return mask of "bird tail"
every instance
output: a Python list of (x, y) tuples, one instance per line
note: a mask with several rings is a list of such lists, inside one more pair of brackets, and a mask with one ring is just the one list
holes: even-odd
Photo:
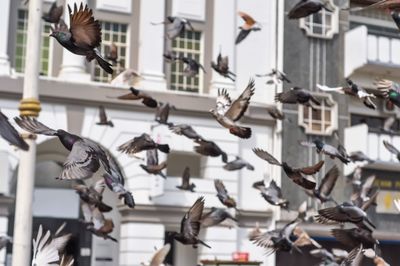
[(110, 120), (109, 119), (108, 124), (110, 127), (114, 127), (114, 125), (112, 121)]
[(248, 170), (254, 171), (254, 167), (250, 164), (247, 164), (246, 167)]
[(345, 164), (347, 164), (351, 161), (349, 160), (343, 156), (338, 156), (338, 159)]
[(124, 199), (124, 203), (131, 208), (134, 208), (135, 207), (135, 203), (132, 193), (128, 191), (125, 191), (127, 192), (123, 195)]
[(229, 129), (230, 133), (241, 138), (247, 139), (251, 137), (251, 128), (247, 127), (243, 127), (235, 126), (236, 127), (232, 127)]
[(95, 49), (95, 58), (98, 63), (103, 69), (105, 71), (110, 74), (113, 74), (113, 69), (111, 67), (112, 65), (105, 60), (101, 55), (99, 51)]
[(198, 242), (203, 245), (211, 249), (211, 247), (207, 244), (201, 240), (199, 239), (198, 238)]
[(167, 179), (166, 175), (162, 172), (159, 172), (159, 174), (162, 178)]
[(158, 148), (161, 152), (168, 153), (170, 152), (170, 149), (168, 144), (158, 144), (157, 146), (157, 150)]

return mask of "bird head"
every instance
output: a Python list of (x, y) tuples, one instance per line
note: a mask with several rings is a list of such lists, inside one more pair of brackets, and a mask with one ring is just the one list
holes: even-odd
[(320, 139), (316, 139), (312, 142), (316, 145), (317, 149), (321, 150), (324, 144)]

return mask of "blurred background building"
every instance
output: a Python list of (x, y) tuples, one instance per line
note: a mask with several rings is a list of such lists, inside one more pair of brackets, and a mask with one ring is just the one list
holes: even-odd
[[(155, 247), (160, 247), (171, 239), (166, 239), (167, 232), (179, 230), (181, 218), (198, 196), (205, 195), (207, 208), (222, 206), (216, 197), (213, 180), (217, 178), (222, 179), (230, 193), (237, 199), (239, 225), (235, 227), (220, 226), (202, 230), (201, 237), (213, 249), (187, 247), (175, 242), (167, 262), (176, 266), (188, 266), (202, 259), (230, 259), (234, 251), (250, 252), (250, 260), (263, 261), (265, 265), (274, 265), (274, 256), (265, 257), (263, 250), (255, 247), (247, 239), (248, 230), (258, 221), (263, 227), (273, 228), (280, 211), (268, 205), (251, 187), (252, 183), (268, 176), (280, 182), (279, 171), (268, 166), (251, 152), (252, 147), (263, 147), (279, 158), (281, 152), (280, 127), (266, 114), (265, 107), (274, 104), (273, 97), (279, 86), (266, 85), (262, 79), (256, 81), (256, 91), (250, 108), (243, 122), (254, 130), (250, 140), (241, 140), (227, 133), (207, 112), (214, 105), (217, 88), (227, 88), (232, 97), (238, 96), (255, 73), (267, 73), (273, 68), (282, 68), (283, 13), (281, 1), (181, 0), (83, 0), (94, 12), (102, 27), (102, 53), (108, 53), (111, 43), (117, 44), (120, 61), (115, 67), (116, 74), (130, 67), (143, 76), (137, 87), (151, 92), (157, 100), (175, 105), (178, 110), (171, 113), (170, 121), (176, 123), (190, 123), (202, 136), (214, 141), (229, 154), (230, 161), (238, 155), (254, 163), (255, 171), (226, 172), (220, 158), (202, 157), (193, 151), (193, 142), (173, 134), (164, 126), (156, 126), (153, 110), (145, 108), (140, 103), (115, 100), (117, 96), (126, 93), (128, 87), (110, 86), (112, 78), (96, 65), (70, 53), (49, 37), (50, 25), (43, 22), (41, 57), (39, 91), (42, 108), (39, 120), (50, 127), (64, 129), (99, 142), (117, 158), (125, 173), (127, 188), (133, 193), (137, 205), (135, 209), (125, 208), (114, 194), (106, 192), (105, 201), (116, 208), (105, 216), (112, 216), (116, 226), (113, 236), (119, 240), (118, 244), (92, 236), (78, 221), (81, 217), (78, 195), (73, 190), (70, 182), (55, 180), (68, 153), (56, 138), (38, 136), (37, 159), (33, 208), (33, 236), (40, 224), (54, 231), (63, 221), (67, 221), (66, 231), (74, 233), (73, 242), (66, 249), (74, 255), (78, 265), (118, 265), (135, 266), (150, 259)], [(1, 0), (0, 5), (0, 103), (1, 111), (11, 118), (19, 115), (18, 107), (21, 96), (24, 75), (28, 14), (24, 1)], [(172, 148), (171, 154), (159, 159), (168, 161), (167, 180), (146, 174), (139, 166), (140, 160), (118, 153), (115, 147), (145, 131), (160, 142), (167, 142)], [(0, 216), (0, 233), (13, 234), (14, 198), (17, 180), (18, 152), (0, 139)], [(197, 59), (205, 66), (206, 71), (195, 78), (186, 78), (181, 74), (182, 68), (164, 62), (163, 53), (168, 50)], [(164, 21), (167, 15), (180, 16), (191, 20), (196, 31), (188, 31), (173, 41), (166, 39), (164, 26), (154, 26), (150, 23)], [(242, 21), (236, 11), (248, 12), (263, 25), (262, 31), (251, 34), (244, 42), (235, 46), (235, 39)], [(230, 67), (237, 75), (236, 83), (225, 79), (211, 69), (210, 62), (216, 59), (219, 52), (229, 56)], [(185, 166), (191, 166), (197, 193), (183, 192), (176, 189)], [(111, 128), (96, 126), (99, 104), (104, 105), (115, 126)], [(8, 265), (12, 251), (9, 247), (1, 252), (0, 265)], [(44, 0), (44, 10), (48, 10), (52, 1)], [(74, 1), (66, 0), (64, 10), (67, 15), (67, 4), (73, 5)]]

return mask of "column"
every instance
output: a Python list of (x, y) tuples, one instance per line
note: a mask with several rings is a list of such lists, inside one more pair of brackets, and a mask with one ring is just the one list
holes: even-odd
[(1, 1), (0, 2), (0, 10), (2, 10), (2, 16), (0, 16), (0, 76), (5, 75), (9, 75), (10, 73), (10, 65), (9, 58), (7, 54), (7, 46), (9, 38), (8, 37), (9, 24), (10, 6), (10, 0), (3, 0)]
[(151, 25), (151, 22), (160, 22), (165, 20), (165, 1), (153, 0), (141, 0), (140, 5), (139, 36), (138, 69), (143, 78), (140, 83), (142, 89), (157, 90), (166, 90), (167, 86), (164, 71), (164, 61), (163, 56), (165, 39), (164, 38), (164, 25)]
[[(61, 68), (59, 75), (59, 78), (67, 80), (70, 80), (86, 82), (91, 80), (91, 75), (86, 72), (86, 65), (85, 61), (86, 61), (85, 57), (83, 56), (76, 55), (68, 51), (67, 49), (63, 48), (63, 56)], [(68, 4), (73, 11), (73, 6), (76, 1), (72, 0), (66, 0), (64, 8), (64, 19), (68, 26), (69, 24), (69, 17)], [(82, 0), (78, 2), (77, 1), (78, 9), (81, 2), (83, 5), (87, 4), (87, 0)], [(59, 45), (58, 43), (55, 45)]]

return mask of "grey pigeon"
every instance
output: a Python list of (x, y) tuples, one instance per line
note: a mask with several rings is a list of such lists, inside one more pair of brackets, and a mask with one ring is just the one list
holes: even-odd
[(154, 175), (158, 175), (165, 179), (166, 179), (166, 175), (162, 172), (167, 166), (167, 162), (165, 161), (161, 163), (159, 163), (158, 158), (158, 153), (157, 149), (151, 149), (146, 151), (146, 156), (147, 160), (146, 165), (140, 163), (140, 167), (148, 173)]
[(325, 175), (320, 184), (318, 188), (311, 191), (307, 191), (307, 194), (318, 199), (321, 203), (328, 202), (326, 201), (331, 201), (335, 202), (330, 194), (331, 194), (332, 191), (334, 187), (339, 176), (339, 170), (338, 168), (335, 164)]
[(266, 83), (267, 84), (271, 85), (272, 84), (277, 85), (281, 84), (285, 81), (286, 82), (291, 83), (287, 76), (284, 72), (280, 71), (277, 69), (272, 69), (271, 72), (263, 75), (255, 75), (258, 77), (269, 77), (269, 78)]
[(150, 23), (153, 25), (163, 24), (167, 24), (167, 26), (166, 33), (168, 38), (172, 40), (184, 33), (187, 28), (191, 30), (191, 31), (195, 31), (190, 21), (184, 18), (175, 16), (167, 16), (167, 20), (163, 22), (159, 23)]
[(195, 140), (195, 141), (198, 145), (194, 147), (195, 151), (200, 154), (207, 156), (216, 157), (221, 156), (224, 163), (227, 163), (227, 155), (215, 142), (206, 140), (204, 139), (197, 139), (199, 140)]
[(369, 157), (364, 153), (361, 151), (354, 151), (356, 152), (351, 152), (349, 155), (349, 159), (353, 162), (363, 162), (365, 161), (369, 163), (373, 163), (376, 161)]
[(211, 63), (211, 67), (218, 73), (222, 76), (231, 80), (234, 81), (236, 76), (233, 72), (229, 70), (229, 61), (228, 56), (226, 56), (222, 57), (221, 52), (218, 55), (217, 59), (217, 63), (216, 64), (213, 60)]
[(130, 87), (130, 93), (122, 95), (116, 98), (123, 100), (142, 100), (142, 103), (146, 106), (152, 108), (157, 108), (158, 104), (156, 100), (148, 94), (140, 90), (133, 88), (135, 87)]
[(384, 140), (383, 139), (383, 143), (386, 149), (391, 153), (397, 156), (396, 157), (400, 162), (400, 151), (390, 143), (388, 141)]
[(224, 205), (229, 208), (235, 208), (237, 211), (237, 204), (234, 198), (230, 196), (225, 186), (221, 180), (217, 179), (215, 179), (214, 182), (215, 187), (217, 191), (217, 196), (221, 203)]
[(57, 6), (57, 1), (54, 1), (51, 6), (48, 12), (43, 15), (42, 18), (45, 21), (49, 23), (51, 23), (58, 24), (60, 19), (63, 14), (63, 5)]
[(168, 144), (159, 144), (153, 141), (151, 137), (147, 133), (143, 133), (143, 134), (128, 141), (118, 147), (117, 150), (124, 153), (131, 154), (135, 154), (144, 150), (157, 149), (165, 153), (169, 153), (170, 149)]
[(169, 102), (163, 103), (160, 102), (158, 105), (156, 112), (155, 121), (161, 124), (169, 126), (173, 126), (173, 124), (168, 122), (168, 121), (170, 110), (176, 110), (175, 106), (168, 103)]
[(201, 219), (201, 226), (206, 227), (210, 227), (215, 226), (221, 223), (227, 219), (233, 220), (233, 221), (237, 222), (237, 219), (232, 216), (226, 209), (212, 207), (210, 211), (207, 213), (203, 214), (202, 218)]
[(261, 196), (270, 204), (274, 206), (279, 206), (283, 208), (284, 209), (288, 209), (289, 204), (288, 200), (283, 198), (282, 192), (280, 187), (278, 186), (274, 180), (271, 180), (269, 185), (267, 188), (265, 185), (264, 180), (256, 182), (253, 184), (253, 188), (257, 189), (261, 192)]
[(178, 135), (182, 135), (190, 139), (197, 140), (199, 141), (203, 139), (190, 125), (186, 124), (181, 124), (175, 125), (171, 124), (169, 127), (170, 130), (174, 133)]
[(316, 148), (317, 153), (322, 153), (327, 155), (332, 159), (337, 158), (345, 164), (349, 163), (350, 161), (346, 156), (341, 153), (338, 149), (330, 145), (325, 143), (319, 139), (315, 139), (313, 142), (309, 142), (305, 141), (300, 142), (301, 145), (307, 147), (311, 147)]
[(0, 133), (1, 137), (11, 144), (19, 148), (20, 149), (25, 151), (29, 150), (29, 146), (25, 141), (20, 135), (17, 130), (13, 127), (6, 116), (0, 111)]
[(181, 185), (177, 186), (176, 187), (181, 190), (184, 190), (194, 192), (194, 188), (197, 186), (193, 183), (190, 183), (190, 169), (189, 167), (185, 167), (185, 168), (182, 175), (182, 181)]
[(249, 163), (243, 159), (237, 156), (236, 155), (236, 159), (225, 164), (223, 168), (228, 171), (232, 171), (239, 170), (245, 167), (249, 170), (253, 171), (254, 169), (254, 167)]
[(299, 87), (294, 87), (289, 90), (284, 92), (278, 93), (275, 96), (275, 101), (283, 103), (292, 104), (301, 104), (311, 108), (316, 109), (315, 108), (314, 104), (319, 106), (321, 103), (318, 99), (311, 94), (311, 92), (306, 90)]
[(339, 228), (333, 229), (332, 228), (331, 233), (336, 239), (336, 240), (345, 245), (353, 248), (354, 247), (359, 246), (361, 243), (366, 249), (369, 248), (376, 249), (376, 246), (379, 245), (379, 241), (373, 237), (372, 232), (368, 230), (361, 228), (357, 227), (355, 228), (345, 229)]
[(183, 71), (183, 74), (187, 77), (192, 78), (198, 75), (200, 68), (205, 74), (206, 72), (202, 64), (201, 64), (194, 59), (189, 57), (180, 56), (177, 60), (183, 62), (186, 66)]
[(112, 210), (112, 207), (109, 206), (102, 201), (103, 200), (103, 196), (102, 195), (104, 191), (105, 187), (105, 183), (103, 179), (96, 181), (94, 185), (88, 186), (82, 181), (81, 180), (77, 180), (77, 184), (73, 185), (73, 187), (76, 191), (80, 197), (81, 200), (87, 203), (95, 206), (102, 212), (108, 212)]
[(330, 12), (334, 12), (328, 8), (329, 2), (328, 0), (300, 0), (296, 5), (291, 8), (288, 14), (288, 18), (291, 19), (297, 19), (306, 17), (310, 15), (318, 12), (322, 9), (324, 9)]

